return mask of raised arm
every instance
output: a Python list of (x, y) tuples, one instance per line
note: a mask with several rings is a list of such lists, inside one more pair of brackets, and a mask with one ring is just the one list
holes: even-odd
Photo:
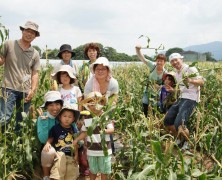
[(136, 53), (138, 57), (143, 63), (147, 64), (147, 61), (144, 56), (141, 52), (140, 49), (141, 51), (141, 47), (142, 46), (138, 45), (134, 48), (136, 49)]

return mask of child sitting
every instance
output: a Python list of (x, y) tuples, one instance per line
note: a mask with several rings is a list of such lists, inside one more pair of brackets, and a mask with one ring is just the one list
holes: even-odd
[[(84, 119), (84, 123), (81, 129), (82, 131), (80, 135), (72, 142), (75, 146), (79, 140), (82, 140), (87, 137), (87, 153), (91, 180), (95, 180), (97, 176), (97, 173), (101, 172), (101, 179), (108, 179), (108, 176), (111, 172), (111, 156), (112, 152), (111, 147), (110, 136), (114, 131), (114, 127), (112, 123), (108, 121), (107, 121), (105, 129), (101, 129), (101, 125), (97, 124), (95, 128), (93, 129), (92, 136), (87, 136), (87, 131), (91, 127), (92, 127), (94, 120), (95, 119), (91, 117), (91, 118)], [(106, 104), (106, 98), (102, 96), (103, 95), (99, 92), (90, 92), (82, 102), (85, 108), (89, 110), (91, 113), (97, 117), (100, 117), (103, 113), (102, 107)], [(105, 132), (105, 139), (107, 146), (107, 155), (105, 155), (101, 138), (100, 134), (100, 130), (101, 131)]]
[[(60, 123), (52, 127), (51, 131), (50, 129), (49, 137), (43, 149), (43, 151), (47, 152), (54, 147), (55, 148), (57, 157), (50, 172), (50, 177), (51, 179), (60, 180), (60, 179), (69, 180), (78, 179), (79, 174), (78, 161), (78, 149), (77, 144), (74, 148), (74, 152), (72, 148), (73, 147), (72, 142), (73, 142), (75, 133), (77, 133), (77, 129), (72, 126), (73, 122), (78, 120), (80, 115), (80, 112), (72, 107), (67, 105), (68, 106), (63, 106), (62, 110), (59, 113), (57, 117)], [(47, 162), (42, 162), (45, 163)]]
[[(163, 79), (164, 85), (161, 87), (159, 100), (158, 104), (159, 110), (161, 113), (166, 113), (171, 106), (175, 103), (177, 99), (178, 95), (174, 94), (176, 93), (174, 89), (176, 87), (176, 83), (175, 74), (174, 72), (170, 72), (163, 75)], [(176, 95), (177, 97), (175, 97)]]
[(64, 105), (69, 104), (73, 106), (74, 106), (74, 108), (81, 110), (81, 106), (79, 104), (82, 99), (82, 95), (81, 91), (79, 87), (73, 85), (77, 79), (74, 75), (73, 73), (73, 69), (71, 66), (67, 65), (62, 65), (59, 70), (55, 73), (51, 75), (52, 77), (52, 79), (56, 80), (58, 84), (61, 84), (61, 88), (60, 86), (59, 91), (60, 92), (64, 101)]

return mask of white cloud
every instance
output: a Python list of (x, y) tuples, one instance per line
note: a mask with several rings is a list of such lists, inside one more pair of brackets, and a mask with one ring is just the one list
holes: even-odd
[(126, 0), (114, 0), (110, 1), (106, 0), (50, 0), (45, 1), (43, 0), (36, 1), (20, 0), (15, 0), (5, 1), (1, 0), (0, 14), (2, 23), (10, 29), (10, 39), (18, 39), (21, 35), (18, 26), (24, 24), (26, 20), (32, 20), (37, 22), (40, 26), (41, 36), (34, 41), (33, 43), (44, 49), (46, 44), (50, 49), (59, 48), (62, 43), (69, 43), (74, 47), (93, 41), (99, 42), (106, 46), (110, 46), (114, 48), (119, 52), (123, 52), (131, 55), (135, 53), (134, 46), (139, 43), (146, 46), (146, 38), (137, 39), (141, 34), (148, 35), (151, 39), (151, 46), (157, 47), (162, 43), (168, 49), (174, 47), (184, 47), (195, 44), (206, 43), (217, 40), (222, 41), (222, 36), (221, 32), (222, 26), (222, 20), (221, 22), (222, 12), (220, 9), (222, 6), (222, 1), (218, 0)]

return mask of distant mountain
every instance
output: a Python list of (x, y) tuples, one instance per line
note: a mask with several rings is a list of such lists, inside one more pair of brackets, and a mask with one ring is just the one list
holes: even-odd
[(213, 56), (216, 60), (222, 60), (222, 42), (220, 41), (213, 41), (215, 42), (211, 42), (206, 44), (194, 45), (184, 48), (182, 49), (186, 51), (188, 51), (189, 50), (203, 53), (206, 52), (211, 52)]

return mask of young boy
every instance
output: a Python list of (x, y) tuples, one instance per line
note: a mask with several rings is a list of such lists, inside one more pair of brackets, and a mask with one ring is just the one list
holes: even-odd
[(51, 179), (60, 180), (60, 179), (69, 180), (78, 179), (79, 174), (78, 161), (78, 149), (77, 144), (74, 148), (74, 152), (72, 148), (73, 147), (72, 142), (73, 142), (75, 133), (77, 133), (77, 129), (75, 129), (72, 125), (72, 123), (77, 121), (80, 115), (80, 111), (76, 110), (71, 106), (65, 105), (59, 113), (57, 117), (58, 118), (60, 123), (52, 127), (51, 131), (50, 129), (49, 137), (43, 149), (43, 151), (44, 151), (48, 152), (52, 147), (53, 146), (54, 147), (56, 151), (57, 157), (53, 166), (50, 173), (50, 177)]
[(164, 74), (162, 79), (163, 79), (164, 84), (161, 89), (160, 91), (160, 95), (158, 104), (160, 112), (162, 113), (166, 113), (171, 106), (176, 102), (178, 94), (176, 95), (174, 90), (176, 86), (175, 72), (170, 72), (165, 74)]
[[(101, 179), (108, 179), (108, 176), (111, 172), (111, 156), (112, 152), (111, 147), (110, 136), (114, 131), (114, 127), (112, 123), (111, 122), (107, 122), (106, 127), (105, 129), (101, 129), (101, 125), (97, 124), (97, 125), (93, 130), (92, 136), (87, 136), (87, 131), (91, 126), (94, 120), (91, 116), (91, 118), (85, 119), (82, 128), (82, 133), (72, 142), (75, 146), (79, 140), (82, 140), (87, 137), (87, 153), (89, 166), (90, 174), (90, 180), (95, 180), (97, 176), (97, 173), (101, 172)], [(103, 112), (102, 108), (106, 103), (106, 98), (102, 96), (103, 95), (99, 92), (90, 92), (82, 102), (86, 109), (96, 116), (99, 117), (101, 116)], [(102, 146), (101, 140), (100, 131), (104, 131), (106, 135), (105, 134), (105, 139), (107, 146), (107, 156), (104, 155), (104, 150)]]

